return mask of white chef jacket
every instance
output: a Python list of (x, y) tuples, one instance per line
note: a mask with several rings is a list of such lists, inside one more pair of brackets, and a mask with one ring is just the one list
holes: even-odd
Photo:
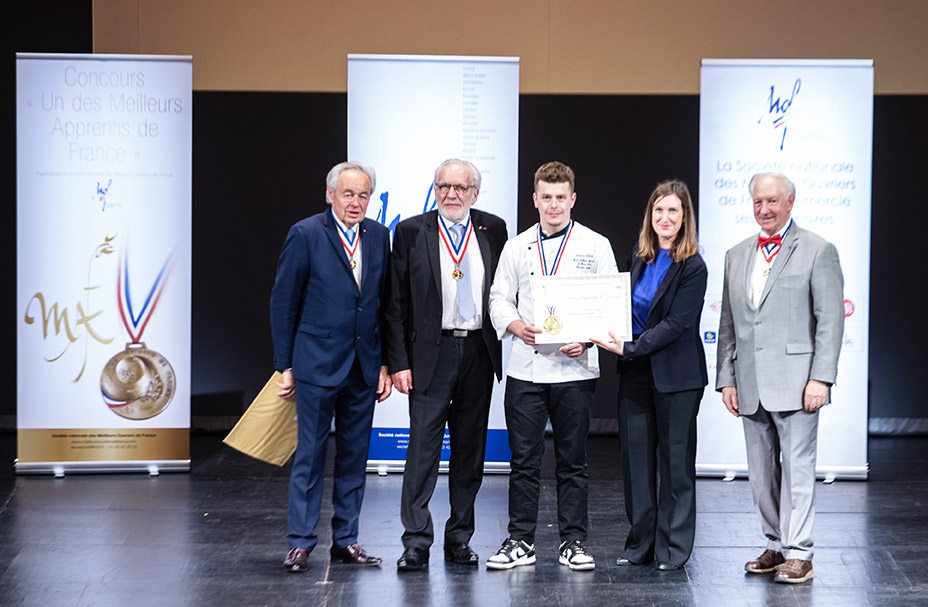
[[(534, 274), (541, 275), (541, 263), (537, 246), (538, 223), (509, 240), (504, 246), (490, 292), (489, 311), (492, 323), (500, 340), (509, 335), (513, 342), (506, 375), (522, 380), (537, 383), (556, 383), (599, 378), (598, 351), (594, 346), (576, 358), (570, 358), (558, 350), (558, 344), (539, 344), (531, 347), (507, 331), (509, 324), (517, 319), (538, 326), (534, 321), (534, 307), (531, 278)], [(618, 270), (611, 244), (607, 238), (574, 221), (573, 229), (567, 241), (556, 276), (573, 276), (587, 274), (616, 274)], [(552, 264), (562, 238), (542, 240), (546, 263)]]

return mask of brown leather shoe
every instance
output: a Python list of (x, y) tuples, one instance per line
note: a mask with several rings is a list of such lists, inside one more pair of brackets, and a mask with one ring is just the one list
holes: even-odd
[(781, 552), (777, 552), (767, 548), (756, 560), (748, 561), (745, 565), (745, 570), (750, 573), (755, 573), (759, 574), (777, 571), (783, 564), (785, 560)]
[(308, 568), (308, 550), (303, 548), (291, 548), (283, 562), (283, 567), (292, 572), (305, 572)]
[(348, 564), (372, 566), (379, 566), (382, 562), (382, 558), (367, 555), (362, 547), (358, 542), (343, 548), (339, 548), (333, 545), (330, 552), (332, 562), (339, 562)]
[(787, 559), (777, 572), (774, 578), (774, 582), (785, 583), (801, 583), (812, 579), (813, 575), (813, 571), (812, 562), (808, 560), (794, 559)]

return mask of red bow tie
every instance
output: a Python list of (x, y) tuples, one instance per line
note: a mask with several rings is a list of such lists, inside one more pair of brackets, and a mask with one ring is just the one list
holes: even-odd
[(758, 236), (759, 246), (762, 248), (770, 244), (781, 245), (782, 239), (780, 234), (776, 234), (770, 237)]

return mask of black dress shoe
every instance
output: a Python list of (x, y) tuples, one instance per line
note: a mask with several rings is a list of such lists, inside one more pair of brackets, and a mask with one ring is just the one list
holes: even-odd
[(459, 564), (478, 566), (479, 561), (479, 557), (477, 553), (473, 551), (467, 542), (463, 542), (457, 544), (445, 545), (444, 550), (445, 560)]
[(654, 558), (649, 558), (643, 562), (639, 562), (631, 560), (627, 557), (621, 556), (616, 561), (617, 566), (635, 566), (644, 565), (650, 563)]
[(291, 572), (305, 572), (308, 567), (308, 550), (303, 548), (291, 548), (288, 553), (283, 563), (284, 568)]
[(660, 571), (673, 571), (682, 569), (682, 566), (664, 562), (659, 562), (656, 568)]
[(368, 555), (358, 542), (343, 548), (339, 548), (333, 545), (330, 552), (332, 562), (339, 562), (349, 564), (369, 566), (378, 566), (382, 563), (382, 559), (378, 557)]
[(428, 567), (429, 557), (429, 552), (423, 549), (412, 547), (407, 547), (402, 555), (397, 562), (397, 569), (400, 571), (417, 571)]

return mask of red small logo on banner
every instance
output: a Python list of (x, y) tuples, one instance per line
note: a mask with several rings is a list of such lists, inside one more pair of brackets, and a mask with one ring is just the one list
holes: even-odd
[(848, 299), (844, 299), (844, 314), (845, 318), (850, 317), (855, 311), (855, 306), (853, 302)]

